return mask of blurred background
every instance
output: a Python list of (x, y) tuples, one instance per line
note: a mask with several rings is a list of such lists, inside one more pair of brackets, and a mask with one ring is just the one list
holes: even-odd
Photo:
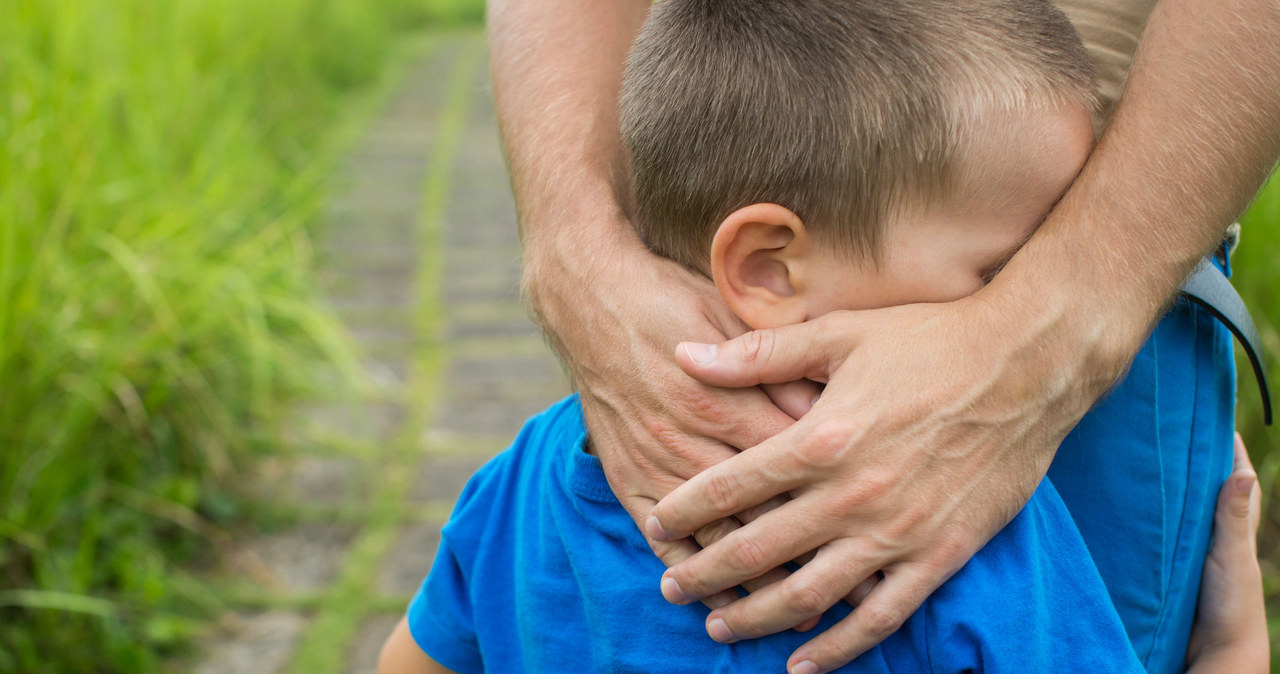
[[(558, 369), (518, 305), (518, 241), (487, 90), (481, 0), (79, 0), (74, 3), (9, 0), (0, 11), (0, 672), (365, 672), (431, 561), (440, 523), (469, 472), (504, 443), (523, 419), (566, 390)], [(1253, 311), (1269, 354), (1271, 380), (1280, 386), (1280, 181), (1272, 180), (1245, 217), (1233, 280)], [(1241, 360), (1239, 426), (1260, 471), (1266, 510), (1260, 547), (1274, 635), (1280, 635), (1280, 458), (1275, 431), (1266, 429), (1248, 363)]]

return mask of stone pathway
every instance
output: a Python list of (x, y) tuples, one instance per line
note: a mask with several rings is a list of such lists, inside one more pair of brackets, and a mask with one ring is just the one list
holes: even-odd
[(508, 443), (527, 417), (569, 392), (559, 365), (529, 321), (518, 297), (519, 251), (516, 225), (489, 95), (482, 34), (478, 31), (439, 36), (405, 72), (403, 82), (335, 178), (335, 193), (319, 243), (327, 295), (361, 349), (372, 392), (355, 400), (321, 400), (302, 413), (298, 427), (309, 448), (294, 460), (267, 466), (253, 491), (270, 529), (240, 538), (229, 555), (229, 578), (210, 590), (227, 605), (222, 627), (207, 640), (194, 670), (200, 674), (374, 672), (378, 650), (432, 564), (441, 525), (470, 473)]

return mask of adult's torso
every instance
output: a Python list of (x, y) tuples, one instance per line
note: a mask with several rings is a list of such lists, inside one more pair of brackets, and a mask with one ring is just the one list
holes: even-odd
[(1103, 104), (1094, 118), (1097, 126), (1109, 118), (1122, 89), (1142, 31), (1157, 0), (1055, 0), (1055, 4), (1071, 19), (1085, 44), (1095, 71)]

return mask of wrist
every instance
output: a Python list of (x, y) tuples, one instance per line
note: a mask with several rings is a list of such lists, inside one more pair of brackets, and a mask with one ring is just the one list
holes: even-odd
[(1042, 345), (1043, 352), (1054, 357), (1044, 359), (1054, 367), (1076, 368), (1090, 403), (1122, 378), (1199, 255), (1187, 254), (1185, 260), (1168, 251), (1159, 252), (1134, 243), (1122, 233), (1121, 224), (1096, 215), (1096, 198), (1081, 192), (1078, 199), (1065, 199), (989, 287), (994, 301), (1004, 303), (1002, 315), (1017, 317), (1017, 325), (1005, 326), (1015, 334), (1023, 332), (1023, 338)]
[(522, 293), (540, 326), (561, 354), (579, 354), (585, 346), (580, 342), (590, 334), (592, 325), (604, 320), (601, 316), (617, 314), (617, 307), (611, 305), (608, 289), (600, 287), (627, 277), (619, 269), (626, 266), (636, 253), (648, 255), (616, 200), (603, 189), (591, 193), (582, 190), (580, 199), (541, 203), (538, 208), (522, 209)]
[(991, 335), (1004, 344), (1000, 348), (1038, 395), (1056, 401), (1052, 409), (1063, 416), (1064, 434), (1093, 404), (1122, 378), (1145, 340), (1159, 308), (1138, 299), (1126, 304), (1113, 296), (1105, 296), (1095, 283), (1082, 281), (1096, 276), (1072, 266), (1070, 257), (1060, 255), (1042, 265), (1032, 257), (1020, 265), (1010, 264), (987, 288), (974, 297), (983, 302)]

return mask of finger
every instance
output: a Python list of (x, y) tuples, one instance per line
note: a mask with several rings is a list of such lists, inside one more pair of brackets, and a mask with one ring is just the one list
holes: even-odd
[(644, 524), (644, 533), (655, 540), (665, 540), (687, 536), (705, 524), (747, 510), (805, 483), (805, 471), (792, 452), (786, 450), (790, 443), (790, 428), (764, 444), (730, 458), (698, 474), (659, 501)]
[[(726, 518), (703, 527), (696, 532), (694, 537), (699, 546), (705, 548), (718, 541), (741, 526), (741, 522), (736, 518)], [(791, 574), (785, 567), (776, 567), (763, 575), (743, 582), (741, 586), (750, 594), (785, 579)], [(791, 629), (802, 632), (810, 630), (819, 623), (821, 616), (815, 616), (791, 626)], [(713, 595), (718, 606), (711, 606), (706, 600), (702, 601), (713, 609), (728, 605), (719, 603), (722, 597), (733, 590), (727, 590), (717, 595)], [(759, 507), (775, 507), (784, 501), (776, 499)], [(736, 592), (733, 598), (737, 599)]]
[(1250, 542), (1251, 547), (1256, 536), (1260, 518), (1260, 491), (1257, 487), (1257, 477), (1240, 434), (1235, 433), (1233, 471), (1220, 491), (1217, 514), (1214, 522), (1220, 532), (1230, 532), (1233, 540)]
[(883, 572), (877, 571), (856, 586), (846, 595), (845, 600), (850, 606), (856, 607), (862, 603), (866, 598), (880, 583), (884, 578)]
[(853, 329), (848, 318), (853, 312), (832, 312), (811, 321), (798, 324), (752, 331), (730, 340), (716, 344), (684, 342), (677, 345), (677, 362), (686, 373), (699, 380), (716, 386), (741, 387), (769, 383), (779, 383), (805, 379), (824, 381), (848, 352), (853, 336)]
[[(800, 504), (799, 512), (812, 508), (802, 497), (761, 517), (757, 520), (733, 531), (720, 541), (667, 570), (662, 579), (663, 595), (673, 603), (687, 603), (756, 578), (798, 556), (801, 551), (813, 549), (830, 540), (830, 533), (825, 530), (821, 521), (791, 514), (792, 504)], [(866, 573), (845, 587), (845, 593)]]
[[(737, 450), (754, 447), (783, 431), (794, 423), (795, 418), (789, 410), (780, 408), (776, 402), (760, 388), (724, 389), (695, 384), (702, 389), (669, 401), (668, 405), (674, 410), (684, 411), (683, 417), (693, 420), (690, 429), (693, 433), (713, 439)], [(794, 397), (802, 396), (804, 392), (797, 390), (785, 403), (794, 406)]]
[(804, 416), (810, 410), (822, 391), (822, 386), (816, 382), (806, 379), (776, 384), (765, 384), (760, 386), (776, 406), (790, 417), (797, 420)]
[[(678, 539), (673, 541), (649, 541), (651, 549), (660, 560), (669, 567), (679, 563), (691, 557), (701, 549), (694, 541), (687, 539)], [(726, 606), (739, 598), (737, 593), (731, 589), (703, 598), (702, 603), (712, 610)]]
[(812, 561), (783, 580), (760, 590), (730, 605), (712, 612), (707, 619), (708, 634), (715, 640), (726, 643), (773, 634), (814, 617), (820, 617), (826, 610), (849, 594), (864, 574), (850, 574), (847, 570), (864, 565), (871, 566), (867, 560), (850, 560), (850, 545), (826, 547), (820, 550)]
[(899, 567), (886, 573), (885, 578), (867, 598), (851, 613), (838, 623), (797, 649), (788, 660), (788, 674), (813, 674), (834, 670), (848, 663), (882, 641), (896, 631), (936, 588), (936, 584)]

